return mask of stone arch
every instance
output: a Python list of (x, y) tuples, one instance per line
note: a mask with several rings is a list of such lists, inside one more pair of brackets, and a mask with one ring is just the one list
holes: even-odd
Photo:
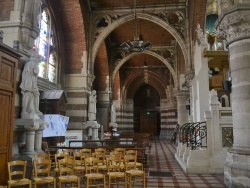
[[(135, 92), (143, 85), (145, 84), (144, 80), (142, 79), (137, 79), (138, 77), (138, 75), (135, 75), (130, 78), (130, 79), (125, 85), (122, 91), (122, 100), (131, 99), (133, 95), (134, 97)], [(161, 99), (165, 99), (166, 98), (166, 94), (165, 89), (166, 87), (161, 79), (158, 75), (151, 71), (149, 71), (150, 77), (150, 78), (147, 84), (148, 84), (155, 88), (157, 92), (158, 92)], [(132, 92), (129, 92), (129, 96), (127, 92), (129, 88), (130, 88)]]
[[(189, 63), (188, 52), (186, 48), (185, 42), (184, 40), (178, 32), (170, 25), (162, 19), (154, 15), (145, 13), (137, 13), (137, 18), (140, 19), (144, 19), (152, 22), (159, 25), (165, 29), (175, 38), (181, 49), (183, 53), (186, 67), (188, 67)], [(134, 15), (132, 14), (130, 14), (122, 17), (116, 20), (109, 25), (107, 26), (109, 27), (104, 28), (100, 34), (97, 38), (92, 48), (91, 59), (91, 64), (90, 66), (93, 71), (93, 69), (94, 63), (97, 52), (101, 44), (108, 35), (114, 30), (121, 25), (129, 21), (134, 19)]]
[[(168, 68), (173, 78), (175, 88), (179, 87), (178, 86), (177, 76), (173, 68), (166, 59), (161, 56), (158, 54), (154, 52), (150, 51), (144, 51), (146, 52), (142, 52), (150, 55), (151, 55), (157, 58), (165, 64)], [(135, 52), (133, 53), (132, 53), (127, 56), (120, 61), (113, 71), (112, 76), (112, 82), (114, 81), (115, 77), (116, 74), (123, 64), (131, 58), (139, 54), (140, 53)]]

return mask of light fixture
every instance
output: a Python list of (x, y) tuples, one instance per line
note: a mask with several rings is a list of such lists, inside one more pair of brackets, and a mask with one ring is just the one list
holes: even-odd
[(142, 35), (138, 35), (137, 27), (137, 23), (136, 6), (136, 0), (134, 0), (134, 9), (135, 25), (135, 31), (134, 40), (132, 41), (128, 41), (121, 44), (120, 46), (124, 51), (129, 52), (142, 52), (142, 51), (150, 49), (152, 46), (152, 44), (148, 41), (143, 41), (143, 39)]

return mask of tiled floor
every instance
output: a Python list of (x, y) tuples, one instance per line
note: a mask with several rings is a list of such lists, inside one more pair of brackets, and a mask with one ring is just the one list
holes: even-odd
[(168, 172), (172, 172), (172, 177), (160, 177), (157, 175), (153, 176), (149, 176), (149, 172), (147, 178), (147, 188), (221, 188), (226, 187), (223, 182), (223, 175), (213, 175), (191, 174), (187, 174), (183, 172), (183, 171), (175, 159), (174, 155), (176, 151), (176, 146), (171, 143), (166, 139), (154, 139), (151, 144), (151, 150), (149, 154), (149, 167), (146, 171)]

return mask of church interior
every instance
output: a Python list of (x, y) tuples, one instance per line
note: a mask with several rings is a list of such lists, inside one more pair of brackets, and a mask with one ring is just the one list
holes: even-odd
[[(76, 187), (90, 187), (100, 182), (99, 187), (109, 187), (113, 184), (120, 183), (129, 188), (133, 183), (137, 187), (229, 187), (235, 188), (250, 187), (250, 76), (250, 63), (249, 59), (250, 45), (250, 0), (66, 0), (0, 0), (0, 130), (1, 134), (0, 147), (0, 188), (24, 185), (35, 187), (39, 184), (48, 183), (55, 187), (64, 184), (69, 187), (69, 183), (74, 183)], [(99, 166), (96, 173), (97, 180), (90, 176), (86, 166), (87, 157), (80, 157), (81, 150), (87, 148), (92, 150), (91, 156), (98, 158), (97, 148), (105, 149), (105, 174)], [(40, 163), (34, 158), (41, 153), (49, 155), (50, 183), (36, 178)], [(25, 169), (22, 181), (11, 180), (12, 161), (18, 161)], [(72, 159), (73, 167), (78, 163), (84, 166), (84, 172), (78, 169), (72, 170), (73, 176), (67, 179), (63, 173), (63, 162)], [(119, 169), (115, 171), (117, 176), (111, 174), (109, 163), (115, 160), (110, 153), (119, 153)], [(136, 150), (136, 159), (132, 168), (127, 161), (126, 150)], [(66, 159), (57, 160), (57, 154), (67, 154)], [(118, 148), (123, 148), (124, 152), (117, 152)]]

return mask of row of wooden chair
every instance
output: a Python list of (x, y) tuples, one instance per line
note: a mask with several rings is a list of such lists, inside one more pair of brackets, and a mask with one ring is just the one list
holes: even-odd
[[(132, 150), (130, 151), (126, 151), (118, 148), (107, 156), (106, 151), (99, 147), (94, 153), (91, 153), (91, 149), (83, 149), (77, 152), (69, 150), (65, 150), (64, 153), (59, 154), (55, 154), (53, 160), (49, 154), (36, 154), (34, 157), (33, 166), (34, 166), (32, 174), (33, 174), (34, 186), (35, 188), (39, 185), (45, 184), (49, 185), (53, 185), (54, 188), (56, 187), (56, 179), (58, 179), (59, 188), (61, 188), (63, 184), (70, 184), (70, 186), (75, 185), (76, 187), (80, 187), (80, 178), (85, 176), (86, 182), (86, 188), (100, 185), (104, 187), (106, 186), (106, 175), (108, 178), (108, 188), (113, 184), (118, 184), (116, 185), (124, 184), (125, 187), (129, 187), (137, 181), (141, 181), (144, 188), (145, 186), (145, 173), (143, 169), (143, 165), (137, 162), (137, 153)], [(18, 160), (9, 162), (8, 165), (9, 176), (8, 187), (27, 185), (31, 188), (32, 184), (30, 179), (25, 178), (27, 162)], [(17, 179), (11, 178), (17, 175), (21, 176)], [(53, 170), (54, 176), (51, 175), (51, 169)], [(19, 166), (18, 170), (16, 170), (15, 166)], [(22, 171), (20, 167), (20, 166), (22, 166)]]
[[(124, 182), (128, 182), (128, 185), (132, 184), (135, 180), (137, 181), (135, 177), (141, 177), (140, 179), (145, 187), (145, 173), (143, 170), (143, 164), (137, 162), (137, 150), (126, 150), (123, 148), (116, 148), (114, 151), (107, 154), (105, 148), (100, 148), (96, 149), (94, 153), (91, 153), (91, 149), (86, 149), (86, 148), (76, 152), (70, 149), (64, 150), (63, 149), (63, 153), (55, 155), (55, 160), (57, 164), (58, 158), (66, 158), (68, 157), (75, 160), (74, 173), (80, 175), (81, 178), (85, 173), (86, 181), (86, 186), (90, 188), (90, 181), (92, 185), (98, 185), (98, 181), (104, 183), (105, 181), (105, 177), (103, 174), (108, 176), (108, 185), (115, 184), (113, 183), (119, 184), (119, 181), (113, 179), (122, 179), (123, 176)], [(119, 158), (119, 164), (115, 172), (114, 171), (114, 161), (118, 161), (113, 159), (115, 158)], [(54, 172), (54, 176), (56, 177), (58, 173), (59, 169), (55, 167)], [(91, 162), (87, 161), (91, 159), (93, 164), (85, 164)], [(113, 165), (111, 169), (110, 167), (111, 163)], [(119, 169), (119, 174), (117, 173), (117, 169)], [(109, 157), (106, 159), (106, 155)], [(126, 163), (126, 169), (124, 168)], [(109, 158), (112, 157), (112, 160)], [(113, 163), (109, 162), (113, 161)], [(111, 172), (113, 171), (116, 173)]]

